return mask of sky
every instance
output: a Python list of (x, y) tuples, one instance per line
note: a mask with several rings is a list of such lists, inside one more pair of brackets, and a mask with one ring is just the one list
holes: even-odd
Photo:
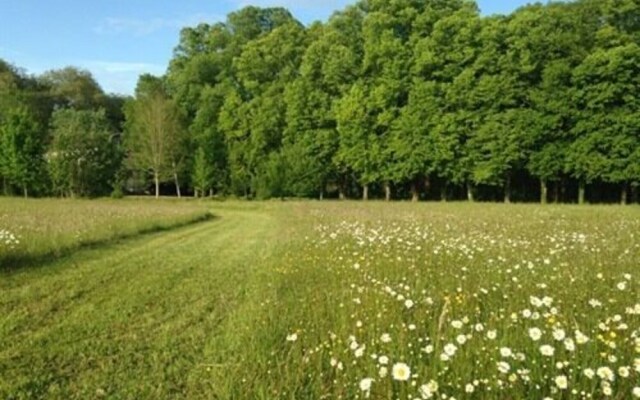
[[(165, 72), (174, 49), (178, 43), (180, 28), (187, 26), (194, 26), (202, 22), (212, 23), (224, 20), (226, 15), (247, 5), (287, 7), (297, 19), (307, 24), (316, 20), (326, 20), (333, 12), (355, 2), (354, 0), (0, 0), (0, 58), (26, 70), (31, 75), (71, 65), (89, 70), (107, 93), (132, 94), (139, 75), (143, 73), (161, 75)], [(483, 14), (508, 13), (532, 0), (478, 0)]]

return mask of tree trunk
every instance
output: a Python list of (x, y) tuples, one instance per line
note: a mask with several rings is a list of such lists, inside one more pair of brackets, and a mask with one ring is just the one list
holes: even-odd
[(559, 203), (560, 199), (559, 200), (560, 182), (558, 181), (557, 180), (554, 184), (554, 194), (553, 192), (554, 203), (557, 204)]
[(632, 203), (637, 203), (638, 201), (638, 186), (634, 185), (632, 185), (631, 188), (631, 199)]
[(214, 196), (214, 192), (213, 188), (210, 188), (209, 191), (209, 197), (213, 197)]
[(540, 179), (541, 188), (541, 192), (540, 201), (543, 205), (548, 203), (548, 185), (545, 179)]
[(344, 199), (345, 201), (346, 197), (343, 187), (340, 187), (339, 190), (339, 200), (343, 201)]
[(431, 188), (431, 180), (430, 176), (428, 176), (425, 178), (424, 185), (425, 191), (427, 195), (428, 196), (430, 192)]
[(507, 174), (505, 182), (504, 202), (504, 203), (508, 204), (511, 203), (511, 175), (512, 174), (508, 173)]
[(473, 184), (471, 182), (467, 182), (466, 186), (467, 190), (467, 198), (469, 202), (473, 202), (475, 201)]
[(199, 197), (199, 193), (198, 189), (194, 189), (194, 198), (198, 198)]
[(322, 188), (320, 191), (319, 200), (322, 201), (324, 200), (324, 191)]
[(581, 181), (580, 179), (579, 186), (578, 202), (580, 205), (584, 205), (585, 203), (586, 184), (585, 183), (582, 179)]
[(621, 205), (627, 205), (628, 201), (628, 188), (626, 183), (623, 183), (621, 191)]
[(177, 173), (174, 173), (174, 178), (176, 189), (176, 193), (178, 198), (181, 198), (181, 191), (179, 182), (178, 175)]
[(159, 176), (157, 172), (154, 172), (155, 191), (155, 198), (158, 199), (159, 199), (159, 188), (160, 184), (159, 180)]
[(417, 188), (417, 186), (415, 182), (414, 181), (411, 185), (412, 202), (418, 202), (419, 200), (419, 192)]
[(447, 202), (448, 198), (447, 200), (448, 185), (446, 183), (441, 187), (440, 196), (442, 202)]
[(28, 189), (26, 185), (24, 186), (23, 187), (23, 192), (25, 200), (27, 197), (28, 199)]
[(392, 201), (391, 200), (391, 189), (390, 184), (389, 182), (385, 182), (384, 186), (385, 194), (385, 200), (388, 202)]
[(363, 195), (362, 197), (364, 201), (367, 201), (369, 198), (369, 186), (370, 185), (366, 184), (364, 185), (363, 186)]

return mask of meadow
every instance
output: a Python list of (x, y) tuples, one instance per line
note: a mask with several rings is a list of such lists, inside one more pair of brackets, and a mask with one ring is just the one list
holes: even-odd
[[(0, 398), (226, 399), (640, 399), (640, 209), (636, 207), (475, 204), (320, 202), (190, 202), (169, 204), (177, 213), (204, 207), (216, 217), (208, 221), (76, 250), (34, 268), (6, 269), (0, 277)], [(137, 202), (138, 207), (154, 209), (159, 203)], [(14, 202), (17, 214), (32, 212)], [(112, 203), (86, 202), (94, 208)], [(60, 216), (40, 214), (40, 221)]]
[(80, 247), (98, 244), (141, 234), (170, 228), (210, 218), (209, 210), (200, 205), (186, 203), (176, 207), (175, 201), (165, 200), (152, 205), (144, 200), (103, 200), (99, 201), (77, 200), (50, 200), (1, 198), (0, 203), (0, 267), (14, 267), (18, 264), (41, 261), (45, 259), (62, 255)]

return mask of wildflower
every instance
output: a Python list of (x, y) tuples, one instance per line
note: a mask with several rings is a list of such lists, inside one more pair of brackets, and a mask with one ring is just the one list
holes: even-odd
[(413, 300), (407, 299), (404, 304), (407, 309), (411, 309), (414, 305), (414, 302), (412, 301)]
[(444, 353), (449, 356), (451, 357), (454, 356), (457, 351), (457, 346), (456, 346), (453, 344), (448, 344), (444, 346)]
[(632, 391), (632, 395), (636, 398), (640, 398), (640, 387), (634, 387)]
[(500, 373), (506, 374), (509, 372), (511, 367), (510, 366), (507, 362), (502, 361), (497, 363), (498, 369)]
[(295, 333), (287, 335), (286, 340), (290, 342), (293, 342), (297, 341), (298, 337), (299, 336)]
[(626, 378), (630, 376), (630, 369), (627, 367), (623, 366), (618, 369), (618, 375), (623, 378)]
[(570, 352), (574, 352), (575, 350), (575, 343), (571, 338), (567, 338), (564, 342), (565, 349)]
[(491, 340), (495, 340), (497, 337), (497, 331), (493, 330), (491, 330), (487, 332), (487, 338)]
[(437, 392), (439, 388), (439, 387), (438, 383), (432, 380), (427, 384), (421, 386), (419, 390), (420, 394), (423, 399), (429, 399), (433, 397)]
[(362, 392), (369, 392), (371, 389), (372, 383), (375, 381), (371, 378), (365, 378), (361, 380), (359, 385)]
[(554, 339), (558, 341), (562, 341), (566, 338), (566, 334), (564, 330), (562, 329), (554, 329), (553, 331), (553, 335)]
[(530, 298), (530, 302), (534, 307), (538, 308), (542, 307), (543, 303), (542, 300), (534, 296), (531, 296)]
[(392, 372), (393, 379), (399, 381), (408, 381), (411, 375), (411, 371), (408, 365), (404, 363), (397, 363), (393, 365)]
[(467, 384), (465, 387), (465, 392), (470, 394), (474, 392), (475, 390), (475, 386), (472, 384)]
[(562, 390), (564, 390), (568, 388), (568, 381), (566, 376), (562, 375), (555, 378), (555, 383), (558, 388)]
[(593, 369), (589, 368), (588, 368), (583, 371), (583, 372), (586, 377), (590, 379), (593, 379), (595, 375), (595, 371)]
[(554, 356), (555, 352), (555, 348), (549, 345), (543, 345), (540, 347), (540, 351), (543, 356), (551, 357)]
[(467, 339), (466, 335), (458, 335), (456, 339), (456, 340), (460, 345), (464, 345), (466, 343)]
[(542, 331), (538, 328), (534, 327), (529, 329), (529, 334), (530, 338), (534, 341), (537, 341), (541, 339), (542, 335)]
[(577, 343), (581, 345), (586, 344), (589, 340), (589, 338), (580, 331), (576, 329), (575, 334), (575, 335)]
[(599, 377), (604, 380), (610, 381), (614, 381), (615, 377), (615, 375), (612, 370), (608, 367), (599, 367), (596, 372), (598, 376)]
[(383, 366), (382, 368), (381, 366), (378, 373), (380, 378), (385, 378), (388, 374), (388, 368)]
[(392, 339), (391, 340), (391, 336), (387, 333), (386, 333), (382, 335), (380, 339), (383, 343), (390, 343)]
[(500, 353), (503, 358), (509, 358), (513, 356), (513, 353), (511, 349), (506, 347), (502, 347), (500, 350)]

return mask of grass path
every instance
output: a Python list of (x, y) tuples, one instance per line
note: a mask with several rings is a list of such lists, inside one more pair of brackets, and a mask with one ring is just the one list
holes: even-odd
[(259, 209), (223, 207), (216, 220), (168, 232), (148, 236), (105, 248), (86, 250), (42, 268), (17, 272), (0, 278), (0, 382), (0, 398), (90, 398), (104, 396), (110, 398), (181, 398), (190, 392), (195, 397), (200, 387), (201, 369), (211, 368), (212, 346), (224, 327), (224, 322), (242, 302), (255, 269), (277, 249), (273, 242), (278, 238), (278, 223), (272, 215)]

